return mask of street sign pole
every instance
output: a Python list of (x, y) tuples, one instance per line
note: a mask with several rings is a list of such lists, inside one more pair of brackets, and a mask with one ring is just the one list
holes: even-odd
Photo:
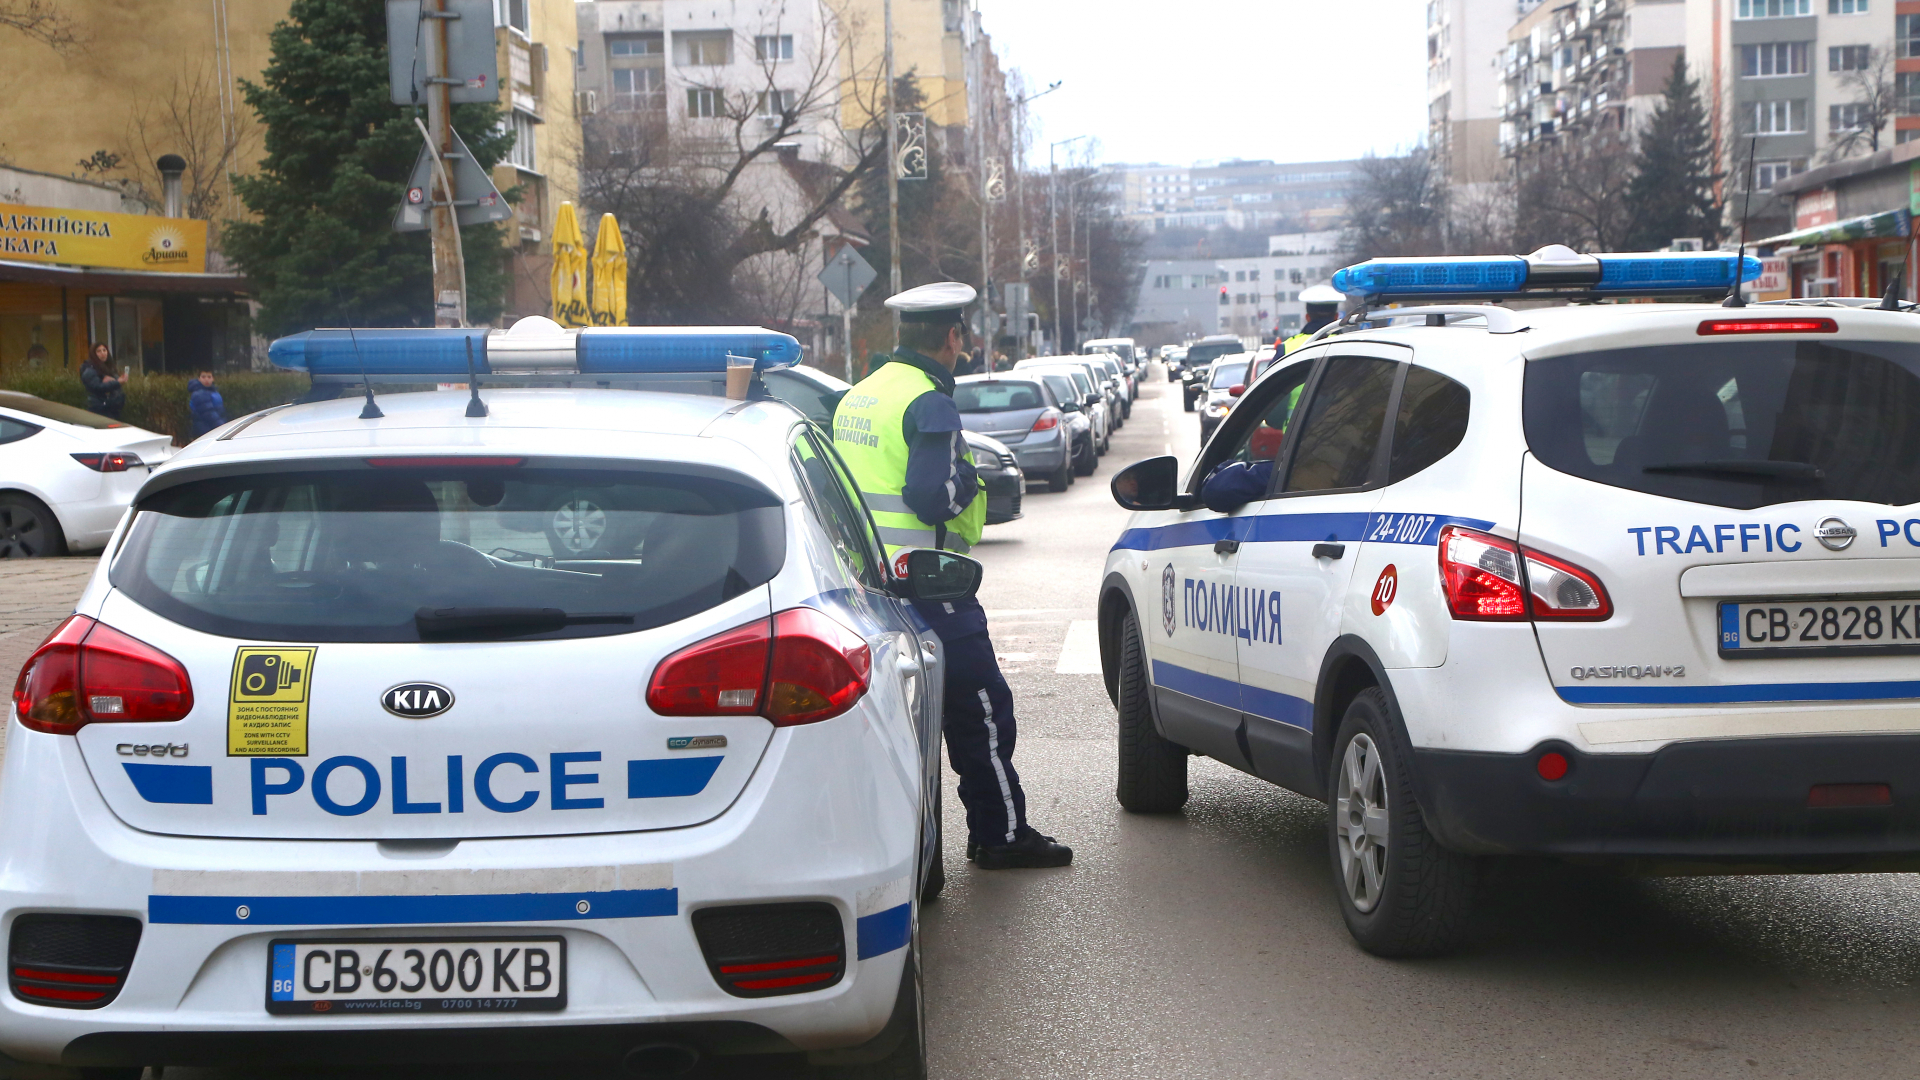
[(447, 0), (424, 0), (420, 17), (429, 23), (424, 36), (427, 44), (429, 81), (427, 89), (428, 135), (429, 150), (438, 166), (432, 180), (435, 192), (430, 210), (436, 326), (466, 326), (466, 287), (461, 237), (454, 204), (458, 195), (448, 180), (447, 154), (453, 149), (447, 31), (449, 19), (460, 17), (447, 11)]
[[(884, 0), (884, 30), (886, 38), (884, 50), (886, 86), (887, 179), (890, 253), (890, 295), (897, 295), (902, 291), (901, 248), (899, 233), (899, 154), (895, 92), (895, 66), (893, 0)], [(894, 346), (899, 346), (900, 316), (898, 311), (890, 309)]]

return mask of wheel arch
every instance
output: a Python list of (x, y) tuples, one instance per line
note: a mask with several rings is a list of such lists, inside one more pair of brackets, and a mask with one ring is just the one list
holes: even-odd
[[(1335, 640), (1323, 659), (1313, 709), (1314, 778), (1323, 784), (1331, 764), (1334, 740), (1342, 717), (1355, 696), (1370, 687), (1378, 687), (1386, 698), (1401, 746), (1411, 746), (1403, 716), (1390, 679), (1377, 654), (1363, 638), (1348, 633)], [(1321, 791), (1316, 794), (1324, 801), (1328, 793)]]
[(71, 524), (56, 501), (47, 494), (39, 490), (14, 481), (0, 482), (0, 496), (10, 495), (24, 497), (37, 503), (49, 513), (60, 527), (63, 537), (72, 535), (73, 530)]
[(1097, 620), (1098, 638), (1104, 685), (1111, 702), (1118, 706), (1118, 673), (1121, 645), (1121, 625), (1127, 612), (1137, 611), (1129, 581), (1122, 573), (1116, 571), (1109, 573), (1101, 588)]

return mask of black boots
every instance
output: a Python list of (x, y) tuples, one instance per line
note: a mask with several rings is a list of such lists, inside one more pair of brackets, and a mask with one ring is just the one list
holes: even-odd
[(1071, 863), (1073, 854), (1071, 848), (1028, 828), (1020, 838), (1013, 843), (1000, 845), (983, 845), (970, 841), (967, 846), (968, 858), (981, 868), (990, 870), (1050, 868), (1067, 866)]

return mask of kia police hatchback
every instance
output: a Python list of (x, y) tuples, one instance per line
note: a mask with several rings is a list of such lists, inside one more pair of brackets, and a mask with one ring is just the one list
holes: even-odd
[(713, 1054), (807, 1053), (837, 1076), (921, 1074), (915, 905), (938, 890), (939, 645), (904, 600), (970, 595), (979, 566), (943, 552), (912, 552), (892, 574), (853, 483), (820, 430), (782, 402), (715, 397), (729, 352), (773, 365), (798, 357), (792, 339), (765, 331), (560, 330), (541, 319), (507, 331), (319, 331), (274, 343), (273, 359), (326, 381), (479, 379), (485, 391), (355, 397), (252, 414), (198, 441), (148, 479), (75, 611), (26, 664), (15, 689), (0, 790), (9, 992), (0, 1008), (0, 1053), (21, 1061), (130, 1071), (144, 1065), (577, 1059), (622, 1062), (639, 1075), (672, 1075)]
[[(1518, 854), (1617, 860), (1650, 871), (1914, 869), (1920, 847), (1920, 311), (1868, 300), (1738, 306), (1668, 302), (1513, 310), (1480, 304), (1360, 311), (1319, 335), (1253, 384), (1184, 478), (1170, 457), (1142, 463), (1115, 478), (1115, 497), (1137, 512), (1111, 553), (1101, 597), (1102, 656), (1120, 718), (1119, 801), (1133, 811), (1173, 811), (1186, 800), (1186, 755), (1197, 752), (1330, 804), (1329, 863), (1347, 924), (1363, 947), (1386, 956), (1438, 952), (1461, 940), (1479, 856)], [(1579, 256), (1561, 247), (1526, 257), (1376, 261), (1344, 270), (1337, 284), (1366, 304), (1429, 299), (1674, 297), (1725, 292), (1759, 265), (1727, 254)], [(1224, 465), (1258, 494), (1207, 508), (1205, 481)]]

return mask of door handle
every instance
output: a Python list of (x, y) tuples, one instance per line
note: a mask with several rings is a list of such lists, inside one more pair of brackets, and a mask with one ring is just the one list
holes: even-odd
[(1215, 542), (1213, 549), (1215, 554), (1236, 554), (1241, 543), (1236, 539), (1220, 539)]
[(1343, 544), (1335, 543), (1318, 543), (1313, 546), (1312, 554), (1315, 559), (1324, 558), (1335, 560), (1343, 559), (1345, 548)]

